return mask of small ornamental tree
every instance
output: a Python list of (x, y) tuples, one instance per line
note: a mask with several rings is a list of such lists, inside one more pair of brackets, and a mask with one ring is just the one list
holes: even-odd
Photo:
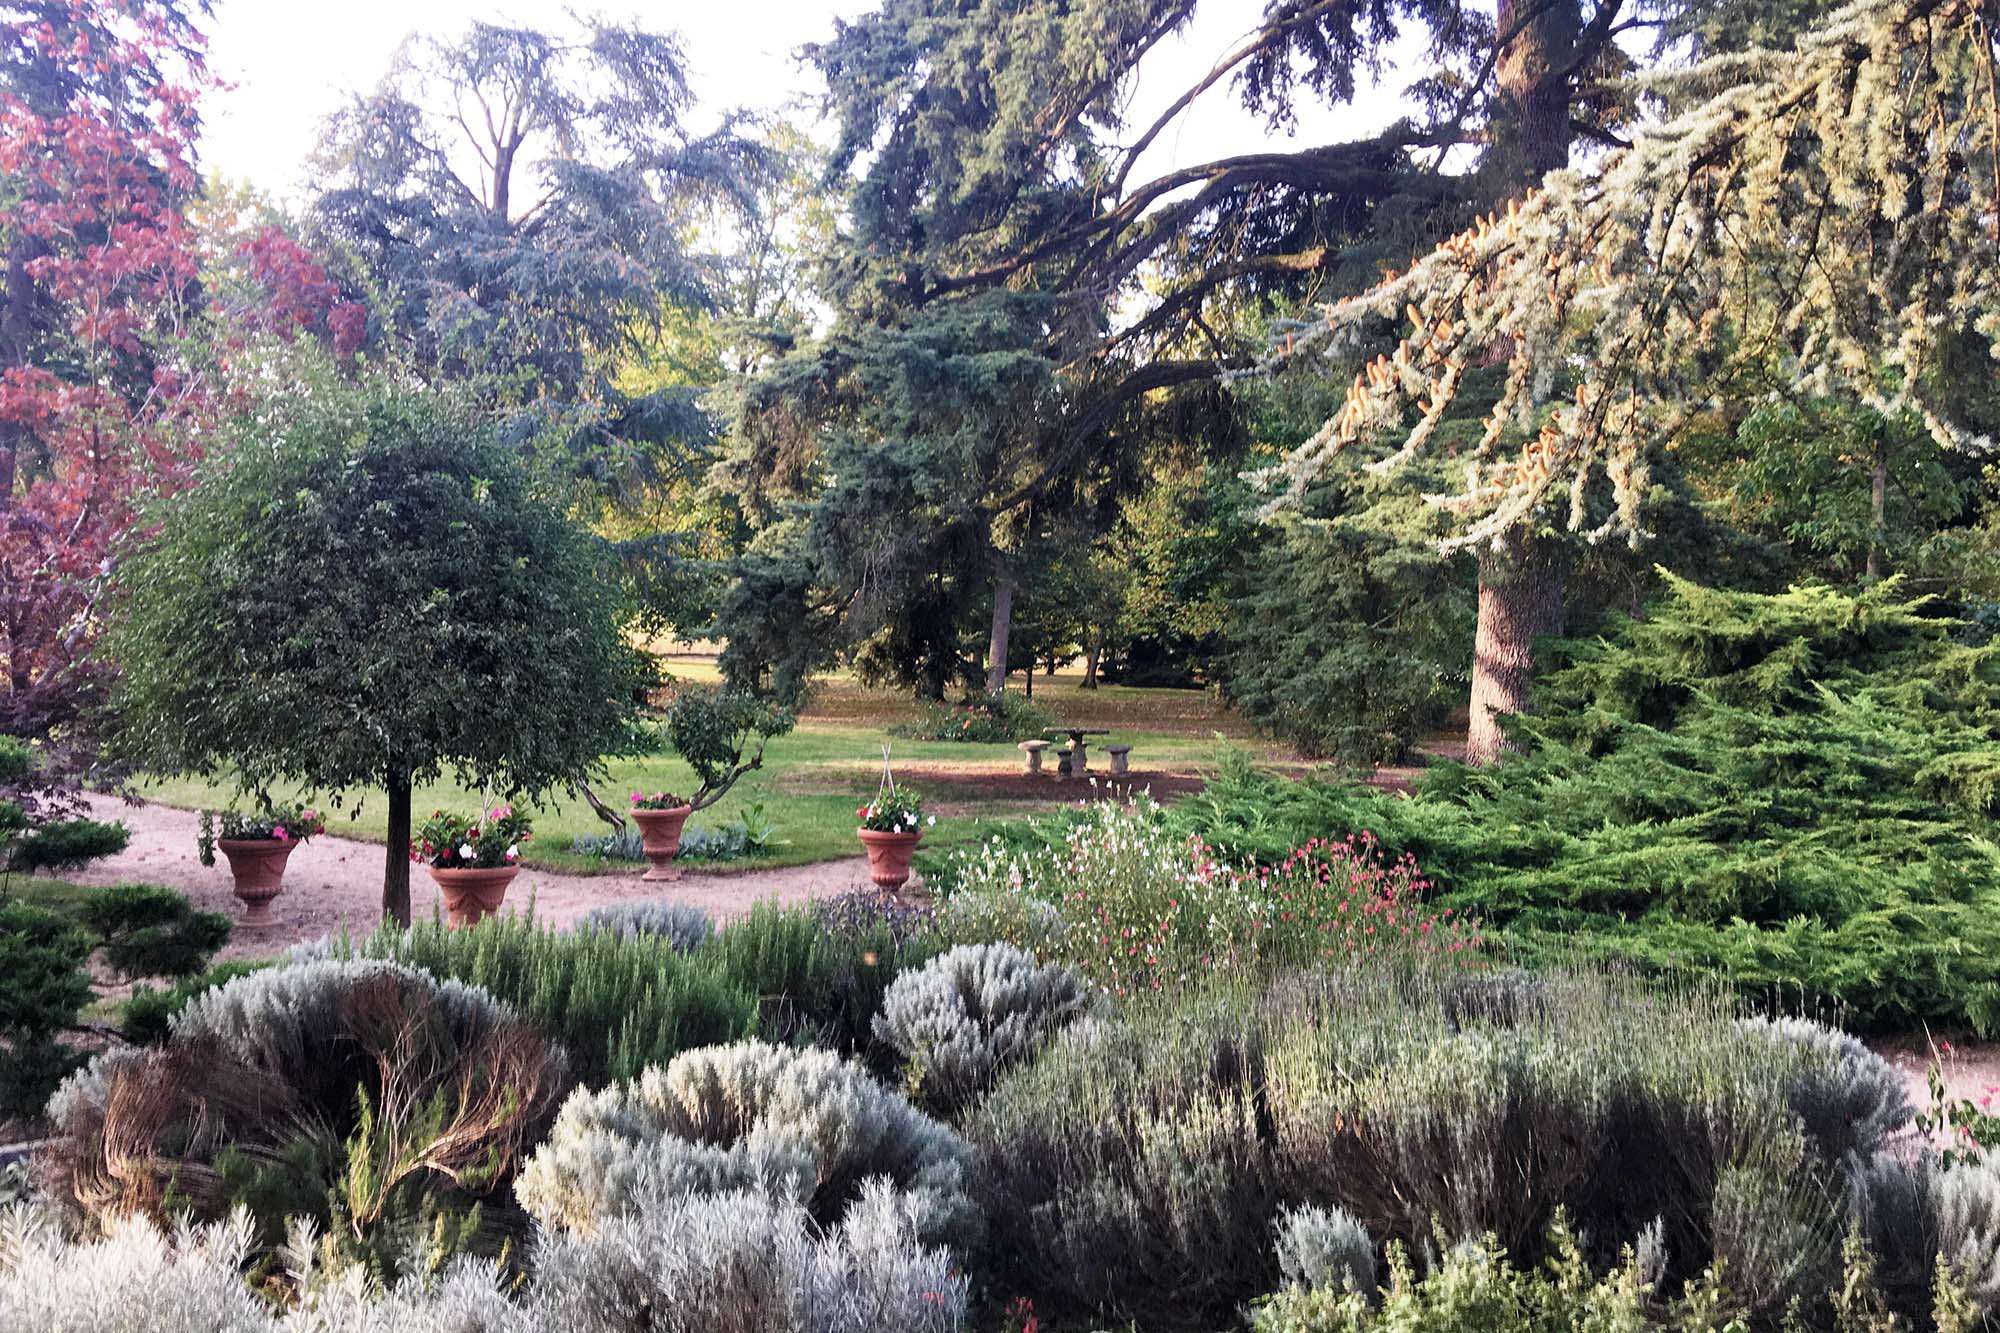
[(639, 661), (621, 633), (617, 591), (591, 538), (539, 491), (517, 454), (500, 444), (466, 400), (377, 375), (357, 385), (313, 384), (299, 407), (280, 412), (275, 432), (245, 437), (224, 465), (162, 510), (160, 532), (120, 570), (110, 647), (123, 674), (113, 697), (120, 745), (132, 761), (160, 773), (209, 773), (233, 765), (246, 789), (286, 780), (332, 794), (386, 788), (389, 809), (384, 914), (408, 923), (411, 789), (453, 767), (462, 781), (528, 799), (599, 770), (602, 756), (631, 748)]
[(692, 767), (700, 784), (687, 801), (696, 811), (714, 804), (745, 774), (760, 767), (767, 739), (791, 731), (795, 721), (794, 715), (746, 691), (726, 689), (688, 692), (677, 699), (667, 714), (667, 737), (678, 754)]

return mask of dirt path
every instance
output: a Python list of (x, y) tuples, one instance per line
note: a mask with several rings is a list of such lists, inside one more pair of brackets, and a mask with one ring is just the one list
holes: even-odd
[[(869, 887), (866, 857), (858, 857), (801, 866), (720, 874), (691, 871), (674, 884), (643, 883), (639, 866), (628, 874), (576, 875), (525, 867), (508, 892), (508, 907), (524, 910), (532, 897), (536, 919), (559, 925), (569, 924), (594, 907), (621, 901), (670, 899), (698, 904), (720, 919), (740, 914), (761, 899), (793, 904)], [(268, 957), (291, 944), (349, 927), (357, 933), (371, 931), (378, 920), (385, 849), (380, 845), (321, 834), (295, 851), (288, 862), (284, 891), (272, 906), (281, 924), (256, 933), (240, 928), (219, 956), (224, 959)], [(93, 817), (123, 821), (132, 834), (128, 849), (64, 877), (89, 886), (139, 882), (168, 886), (184, 892), (199, 907), (241, 917), (225, 864), (202, 867), (196, 853), (197, 815), (153, 802), (131, 807), (108, 797), (91, 799)], [(418, 867), (412, 867), (412, 908), (419, 919), (442, 909), (433, 881)]]

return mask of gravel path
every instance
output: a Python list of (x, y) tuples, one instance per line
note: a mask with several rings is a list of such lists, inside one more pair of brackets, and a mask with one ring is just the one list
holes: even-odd
[[(525, 910), (531, 899), (537, 920), (566, 925), (596, 906), (623, 901), (669, 899), (699, 904), (720, 920), (745, 913), (755, 901), (797, 903), (869, 887), (865, 856), (809, 865), (721, 874), (689, 870), (677, 884), (643, 883), (641, 865), (627, 874), (579, 875), (525, 867), (508, 891), (508, 908)], [(381, 845), (320, 834), (290, 856), (282, 895), (271, 905), (279, 924), (256, 932), (238, 928), (220, 959), (267, 957), (298, 941), (316, 938), (346, 926), (359, 934), (372, 930), (379, 917), (385, 850)], [(93, 818), (123, 821), (132, 834), (126, 851), (64, 876), (72, 882), (95, 885), (141, 882), (168, 886), (186, 893), (197, 906), (241, 917), (225, 863), (202, 867), (196, 854), (197, 814), (153, 803), (132, 806), (108, 797), (91, 799)], [(411, 867), (412, 911), (420, 919), (442, 908), (433, 882), (421, 867)]]

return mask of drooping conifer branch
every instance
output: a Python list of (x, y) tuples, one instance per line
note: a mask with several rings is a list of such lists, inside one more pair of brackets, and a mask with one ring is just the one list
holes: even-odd
[(1320, 474), (1332, 456), (1360, 439), (1401, 439), (1372, 469), (1393, 470), (1425, 452), (1473, 365), (1504, 358), (1506, 383), (1464, 465), (1462, 489), (1429, 498), (1464, 519), (1448, 548), (1485, 543), (1540, 514), (1594, 540), (1642, 537), (1651, 461), (1695, 415), (1774, 381), (1792, 393), (1844, 392), (1884, 414), (1914, 411), (1945, 446), (1984, 451), (1991, 442), (1954, 418), (1937, 381), (1941, 350), (1958, 337), (2000, 345), (2000, 149), (1993, 35), (1987, 11), (1964, 0), (1860, 0), (1802, 38), (1793, 51), (1742, 54), (1642, 80), (1634, 90), (1681, 110), (1654, 122), (1593, 172), (1552, 172), (1537, 191), (1444, 243), (1406, 272), (1289, 327), (1252, 374), (1310, 355), (1336, 355), (1398, 315), (1410, 325), (1394, 353), (1371, 360), (1355, 379), (1342, 412), (1263, 478), (1282, 505)]

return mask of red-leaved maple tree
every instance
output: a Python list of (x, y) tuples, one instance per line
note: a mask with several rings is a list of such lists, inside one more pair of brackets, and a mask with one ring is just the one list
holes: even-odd
[(184, 207), (200, 186), (194, 159), (198, 97), (206, 82), (199, 34), (184, 6), (172, 0), (62, 0), (0, 7), (0, 261), (0, 707), (0, 731), (43, 736), (69, 722), (88, 690), (87, 644), (93, 600), (140, 496), (182, 482), (197, 459), (215, 394), (202, 355), (196, 249)]
[(223, 262), (239, 276), (227, 301), (204, 287), (200, 239), (188, 213), (201, 188), (195, 157), (199, 97), (209, 85), (199, 33), (183, 0), (44, 0), (40, 3), (0, 3), (0, 332), (0, 732), (54, 740), (75, 720), (92, 689), (91, 616), (119, 545), (146, 498), (184, 484), (200, 461), (219, 414), (236, 405), (226, 383), (229, 361), (255, 333), (314, 337), (347, 354), (366, 336), (366, 311), (344, 299), (318, 262), (280, 227), (266, 224), (233, 246)]

